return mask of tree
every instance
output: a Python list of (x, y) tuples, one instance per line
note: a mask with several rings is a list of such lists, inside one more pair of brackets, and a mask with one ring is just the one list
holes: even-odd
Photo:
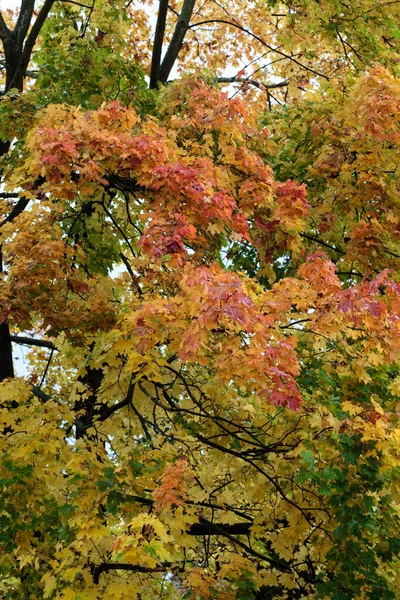
[[(0, 587), (3, 598), (112, 599), (190, 598), (232, 600), (285, 598), (390, 599), (399, 595), (399, 497), (400, 295), (398, 243), (400, 228), (398, 169), (400, 148), (399, 3), (365, 0), (349, 5), (339, 2), (200, 2), (144, 3), (48, 1), (36, 9), (32, 0), (22, 0), (18, 12), (6, 11), (0, 18), (4, 88), (0, 102), (1, 173), (0, 420), (1, 431)], [(12, 345), (28, 346), (28, 376), (14, 369)], [(149, 15), (156, 8), (154, 35)]]

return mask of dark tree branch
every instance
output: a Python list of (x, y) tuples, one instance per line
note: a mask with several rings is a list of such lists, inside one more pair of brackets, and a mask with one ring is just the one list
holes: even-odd
[(266, 84), (258, 80), (247, 78), (239, 78), (235, 76), (231, 77), (219, 77), (215, 80), (219, 83), (240, 83), (249, 84), (263, 90), (274, 89), (285, 87), (289, 84), (289, 80), (285, 80), (274, 84)]
[[(204, 518), (201, 518), (201, 522), (191, 526), (188, 533), (194, 535), (205, 536), (214, 535), (228, 538), (232, 543), (240, 547), (251, 556), (268, 563), (283, 572), (290, 572), (291, 566), (287, 563), (259, 553), (233, 535), (249, 535), (251, 526), (247, 523), (243, 524), (216, 524), (211, 522)], [(121, 570), (144, 573), (160, 572), (164, 572), (174, 569), (173, 563), (164, 563), (161, 565), (153, 568), (127, 563), (102, 563), (99, 565), (91, 565), (91, 572), (93, 579), (93, 583), (97, 585), (102, 573), (117, 570)]]
[[(247, 523), (238, 523), (234, 525), (238, 527), (236, 534), (240, 534), (239, 525), (242, 529), (245, 533), (242, 534), (246, 536), (253, 523), (253, 518), (242, 511), (232, 507), (224, 505), (219, 505), (212, 502), (202, 501), (197, 501), (185, 500), (185, 504), (192, 506), (199, 506), (225, 512), (231, 512), (247, 520)], [(148, 506), (154, 506), (154, 501), (153, 499), (135, 495), (129, 495), (123, 494), (123, 500), (134, 502)], [(195, 532), (190, 529), (190, 533), (197, 535)], [(228, 525), (229, 528), (232, 525)]]
[(13, 88), (17, 88), (20, 92), (22, 89), (24, 76), (30, 60), (32, 52), (38, 36), (51, 9), (55, 1), (56, 0), (45, 0), (45, 1), (34, 23), (26, 40), (20, 59), (10, 82), (6, 87), (6, 91)]
[(10, 35), (10, 31), (7, 26), (4, 20), (2, 13), (0, 11), (0, 39), (3, 40)]
[(139, 296), (142, 296), (143, 294), (137, 279), (139, 278), (135, 277), (135, 276), (129, 261), (127, 257), (121, 252), (120, 257), (124, 264), (132, 280), (132, 282)]
[(201, 522), (192, 524), (186, 533), (187, 534), (197, 536), (206, 536), (210, 535), (217, 536), (229, 537), (233, 535), (249, 535), (252, 523), (247, 522), (231, 524), (222, 523), (218, 524), (210, 522), (202, 518)]
[(53, 350), (57, 350), (53, 343), (49, 341), (39, 339), (14, 335), (10, 335), (11, 342), (13, 342), (21, 345), (36, 346), (48, 348)]
[(179, 17), (179, 13), (170, 5), (169, 4), (168, 8), (171, 12), (175, 14), (175, 16)]
[(275, 48), (266, 43), (262, 38), (255, 34), (250, 30), (247, 29), (236, 22), (230, 21), (223, 19), (210, 19), (194, 23), (186, 28), (191, 29), (205, 24), (222, 23), (226, 24), (232, 27), (236, 28), (255, 39), (272, 52), (280, 55), (294, 63), (310, 72), (327, 80), (329, 80), (328, 76), (313, 69), (305, 65), (293, 57), (283, 52), (277, 48)]
[(304, 233), (300, 233), (299, 235), (304, 238), (314, 242), (318, 244), (328, 248), (340, 254), (344, 255), (345, 253), (343, 250), (332, 245), (317, 238)]
[(121, 236), (129, 248), (133, 256), (135, 257), (135, 252), (130, 242), (130, 240), (124, 232), (119, 224), (115, 219), (110, 211), (105, 204), (104, 200), (104, 198), (102, 202), (93, 202), (93, 204), (97, 203), (101, 205), (103, 208), (105, 212), (112, 222), (115, 227), (119, 232)]
[(152, 443), (152, 438), (147, 426), (146, 421), (146, 419), (142, 416), (140, 412), (131, 401), (130, 406), (132, 410), (138, 419), (141, 425), (141, 426), (146, 438), (151, 445)]
[[(55, 0), (45, 0), (45, 1), (28, 35), (34, 9), (35, 0), (21, 0), (20, 12), (14, 30), (10, 32), (0, 12), (0, 37), (2, 41), (4, 50), (6, 75), (5, 92), (15, 87), (20, 92), (23, 88), (23, 81), (35, 43), (52, 6)], [(7, 378), (14, 377), (12, 350), (9, 326), (6, 321), (0, 324), (0, 382)], [(12, 222), (28, 205), (29, 199), (21, 197), (12, 209), (10, 213), (1, 223), (0, 227), (8, 222)], [(10, 150), (10, 140), (0, 140), (0, 156), (4, 155)], [(1, 251), (0, 247), (0, 271), (3, 271)]]
[(51, 397), (36, 386), (32, 386), (32, 391), (34, 395), (43, 401), (46, 402), (52, 399)]
[(102, 422), (109, 418), (113, 414), (120, 409), (132, 403), (133, 395), (135, 387), (135, 383), (130, 383), (126, 396), (123, 400), (111, 406), (105, 406), (101, 412), (96, 422)]
[(166, 572), (174, 567), (172, 563), (164, 563), (163, 565), (156, 567), (147, 567), (139, 565), (135, 565), (130, 563), (103, 563), (99, 565), (91, 565), (90, 569), (93, 579), (93, 583), (97, 585), (99, 582), (100, 577), (102, 573), (115, 570), (121, 570), (134, 572), (141, 573), (145, 573)]
[(32, 17), (34, 8), (34, 0), (22, 0), (19, 14), (16, 25), (12, 33), (15, 37), (17, 46), (22, 49), (23, 43), (31, 22)]
[(53, 348), (49, 354), (49, 355), (45, 369), (42, 375), (42, 377), (39, 386), (39, 388), (40, 390), (45, 380), (52, 361), (53, 356), (55, 349)]
[(195, 4), (195, 0), (184, 0), (180, 16), (179, 16), (172, 38), (165, 55), (160, 68), (159, 81), (163, 83), (167, 81), (173, 66), (176, 60), (183, 43), (184, 38), (186, 33), (189, 28), (189, 24)]
[(6, 76), (5, 92), (9, 91), (13, 86), (22, 92), (22, 87), (23, 77), (15, 78), (17, 72), (19, 71), (23, 49), (24, 41), (30, 26), (34, 8), (34, 0), (22, 0), (19, 15), (14, 30), (6, 32), (5, 29), (2, 38), (5, 58)]
[(163, 43), (168, 7), (168, 0), (159, 0), (159, 7), (155, 32), (152, 55), (150, 79), (150, 89), (156, 88), (159, 80), (162, 47)]
[(68, 3), (73, 4), (80, 7), (85, 8), (92, 11), (93, 10), (93, 6), (89, 6), (85, 4), (80, 3), (73, 0), (60, 0), (64, 3)]
[[(258, 462), (256, 462), (257, 457), (251, 458), (242, 451), (234, 449), (230, 447), (224, 446), (214, 441), (213, 436), (208, 438), (197, 431), (191, 431), (194, 438), (210, 447), (220, 450), (221, 452), (235, 456), (250, 465), (258, 472), (263, 475), (276, 490), (282, 499), (301, 513), (309, 524), (314, 527), (313, 519), (310, 516), (310, 511), (326, 511), (326, 508), (312, 507), (302, 507), (298, 505), (286, 494), (281, 485), (279, 479), (267, 473)], [(164, 411), (168, 412), (177, 410), (174, 401), (170, 398), (165, 389), (163, 389), (163, 394), (169, 406), (160, 404), (158, 398), (153, 398), (153, 396), (146, 391), (139, 381), (138, 384), (143, 393), (157, 406), (161, 407)], [(185, 409), (181, 412), (190, 412)]]
[(319, 507), (314, 509), (310, 507), (303, 508), (290, 499), (288, 495), (284, 491), (278, 480), (269, 474), (257, 463), (253, 460), (246, 457), (243, 453), (221, 445), (204, 436), (197, 432), (193, 433), (195, 438), (209, 446), (219, 450), (224, 453), (230, 454), (241, 459), (251, 466), (257, 471), (264, 476), (275, 489), (279, 493), (280, 497), (297, 510), (302, 513), (307, 522), (312, 526), (314, 525), (307, 513), (311, 510), (319, 510), (324, 511), (325, 509)]
[(124, 177), (114, 174), (107, 174), (106, 179), (109, 185), (109, 188), (113, 188), (123, 192), (128, 192), (132, 193), (139, 192), (144, 192), (146, 191), (144, 187), (137, 184), (136, 180), (128, 177)]
[[(14, 376), (12, 348), (10, 332), (8, 323), (6, 321), (0, 324), (0, 382), (7, 378), (13, 378)], [(22, 196), (15, 205), (7, 217), (0, 223), (0, 227), (6, 223), (14, 221), (25, 209), (30, 200)], [(9, 148), (10, 142), (6, 141), (0, 140), (0, 156), (7, 152)], [(3, 269), (2, 246), (0, 246), (0, 273)]]
[(12, 356), (10, 335), (8, 323), (4, 322), (0, 324), (0, 382), (8, 378), (13, 378), (14, 376), (13, 361)]
[(22, 197), (13, 208), (8, 216), (0, 223), (0, 227), (4, 225), (5, 223), (10, 222), (11, 222), (23, 212), (28, 204), (30, 200), (26, 198)]
[[(285, 562), (274, 559), (272, 557), (265, 555), (259, 553), (243, 542), (234, 537), (232, 533), (226, 529), (226, 525), (221, 525), (213, 523), (202, 517), (200, 519), (202, 525), (209, 527), (209, 531), (213, 531), (213, 535), (220, 535), (226, 537), (236, 545), (240, 547), (252, 556), (268, 563), (282, 571), (290, 571), (291, 569), (289, 564)], [(210, 535), (210, 532), (200, 535)], [(246, 535), (245, 533), (241, 533), (238, 535)], [(230, 528), (234, 528), (233, 524)]]

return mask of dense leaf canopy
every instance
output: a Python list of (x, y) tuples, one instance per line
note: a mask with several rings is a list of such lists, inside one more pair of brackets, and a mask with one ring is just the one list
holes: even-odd
[[(19, 9), (0, 12), (1, 57), (0, 136), (0, 273), (0, 596), (8, 600), (151, 600), (388, 599), (400, 598), (400, 188), (400, 2), (321, 0), (196, 0), (122, 1), (22, 0)], [(20, 346), (28, 349), (23, 369), (15, 359)]]

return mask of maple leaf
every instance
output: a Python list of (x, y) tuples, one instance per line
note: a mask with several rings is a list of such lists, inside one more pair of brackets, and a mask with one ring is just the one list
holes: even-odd
[(72, 291), (78, 294), (84, 294), (89, 292), (90, 288), (90, 286), (85, 282), (69, 278), (68, 281), (68, 285)]
[[(0, 588), (5, 597), (124, 600), (135, 597), (175, 599), (187, 595), (208, 600), (261, 597), (396, 598), (399, 590), (399, 403), (400, 325), (398, 161), (400, 138), (400, 89), (398, 67), (400, 4), (360, 2), (303, 3), (247, 2), (130, 2), (98, 0), (95, 7), (51, 8), (52, 2), (1, 13), (0, 147), (2, 180), (0, 199), (0, 478), (2, 482)], [(241, 78), (233, 93), (226, 86)]]
[(182, 506), (185, 505), (184, 498), (187, 493), (187, 483), (191, 475), (191, 471), (186, 458), (180, 458), (173, 464), (167, 464), (163, 472), (160, 484), (153, 492), (154, 503), (156, 510), (161, 510), (165, 508)]

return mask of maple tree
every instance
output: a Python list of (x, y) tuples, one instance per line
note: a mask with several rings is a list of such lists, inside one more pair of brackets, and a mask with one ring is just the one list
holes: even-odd
[[(399, 3), (322, 1), (146, 2), (46, 0), (37, 8), (32, 0), (22, 0), (18, 10), (0, 13), (2, 95), (0, 99), (1, 208), (0, 381), (0, 549), (0, 590), (4, 599), (53, 598), (60, 600), (190, 598), (226, 600), (396, 598), (400, 592), (399, 563), (400, 258), (399, 157), (400, 152)], [(26, 373), (14, 368), (13, 349), (19, 345), (28, 348)]]

